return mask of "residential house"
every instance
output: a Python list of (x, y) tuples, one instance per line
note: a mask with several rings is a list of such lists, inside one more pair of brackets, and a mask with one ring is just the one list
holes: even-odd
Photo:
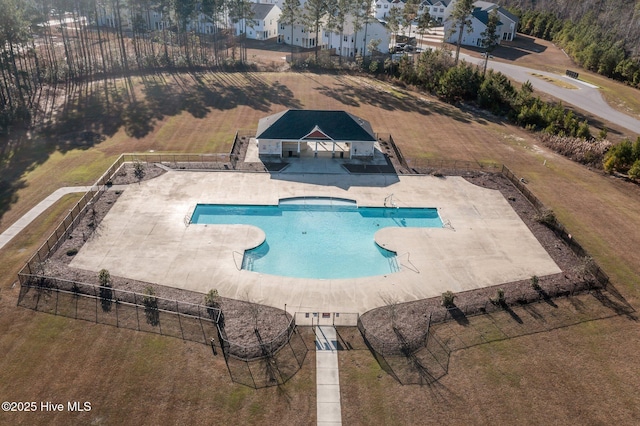
[(320, 110), (287, 110), (259, 119), (258, 127), (255, 138), (260, 155), (272, 155), (280, 157), (294, 157), (307, 156), (342, 158), (370, 157), (374, 155), (376, 138), (369, 122), (363, 119), (344, 111)]
[(382, 53), (389, 53), (390, 34), (386, 26), (378, 20), (373, 20), (365, 25), (365, 23), (357, 33), (354, 28), (353, 20), (348, 19), (342, 33), (323, 31), (322, 36), (322, 46), (326, 49), (335, 49), (336, 54), (346, 57), (353, 57), (359, 54), (366, 56), (371, 56), (373, 52), (371, 52), (368, 45), (373, 39), (378, 41), (377, 50)]
[[(316, 40), (316, 32), (300, 23), (293, 26), (293, 40), (292, 35), (291, 26), (283, 23), (278, 23), (278, 43), (290, 44), (304, 48), (314, 48), (318, 46), (322, 49), (334, 49), (337, 55), (349, 57), (354, 57), (359, 53), (364, 53), (367, 57), (372, 53), (368, 46), (371, 40), (379, 40), (378, 46), (377, 50), (383, 53), (387, 53), (389, 49), (390, 37), (389, 31), (385, 25), (377, 20), (373, 19), (357, 31), (355, 31), (352, 17), (348, 16), (345, 22), (344, 30), (340, 33), (327, 30), (321, 27), (318, 33), (319, 40)], [(304, 5), (304, 0), (302, 0), (302, 5)]]
[(119, 8), (119, 15), (113, 4), (106, 2), (99, 2), (96, 6), (96, 21), (98, 26), (104, 26), (113, 28), (117, 28), (118, 20), (121, 20), (123, 31), (133, 31), (136, 21), (138, 27), (154, 30), (160, 30), (164, 27), (168, 27), (168, 21), (161, 12), (153, 11), (132, 14), (130, 9), (125, 5), (121, 4)]
[(423, 0), (419, 7), (419, 13), (429, 13), (432, 19), (433, 20), (441, 24), (451, 12), (451, 6), (453, 2), (449, 0)]
[(278, 37), (278, 22), (281, 12), (280, 8), (274, 4), (252, 3), (251, 10), (254, 17), (250, 20), (243, 19), (234, 24), (235, 34), (238, 35), (245, 33), (247, 38), (258, 40), (265, 40)]
[[(433, 20), (439, 22), (443, 22), (445, 18), (450, 12), (449, 6), (452, 2), (449, 0), (422, 0), (419, 5), (418, 13), (421, 14), (425, 12), (428, 12)], [(406, 3), (406, 0), (375, 0), (373, 15), (379, 20), (385, 21), (387, 18), (390, 11), (394, 8), (403, 9)]]
[[(518, 20), (515, 16), (496, 4), (482, 1), (478, 1), (474, 3), (474, 9), (469, 17), (472, 24), (465, 28), (461, 43), (463, 45), (481, 47), (482, 43), (482, 34), (486, 29), (489, 15), (493, 10), (497, 11), (500, 22), (496, 31), (500, 36), (498, 43), (502, 40), (509, 41), (513, 40), (516, 36)], [(444, 22), (445, 41), (451, 43), (457, 43), (459, 29), (455, 22), (448, 16)]]

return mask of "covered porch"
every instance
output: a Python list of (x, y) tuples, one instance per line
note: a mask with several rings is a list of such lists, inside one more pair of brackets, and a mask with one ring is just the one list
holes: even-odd
[(351, 149), (353, 144), (349, 142), (341, 142), (321, 140), (314, 141), (304, 140), (296, 141), (282, 141), (281, 156), (284, 158), (297, 157), (338, 158), (352, 158), (352, 153)]

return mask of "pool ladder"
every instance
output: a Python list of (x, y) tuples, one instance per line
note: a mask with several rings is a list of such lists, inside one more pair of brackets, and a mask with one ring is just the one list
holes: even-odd
[(398, 207), (394, 201), (393, 198), (393, 193), (384, 198), (384, 207), (389, 207), (398, 208)]
[(388, 259), (390, 270), (392, 273), (401, 271), (400, 270), (400, 267), (397, 261), (397, 256), (391, 256), (393, 257), (388, 257)]

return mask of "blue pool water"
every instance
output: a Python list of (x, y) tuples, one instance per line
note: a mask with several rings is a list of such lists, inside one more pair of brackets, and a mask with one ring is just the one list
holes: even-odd
[(190, 221), (195, 224), (246, 224), (261, 228), (266, 234), (266, 241), (254, 249), (245, 251), (242, 268), (266, 274), (304, 278), (327, 279), (354, 278), (387, 274), (398, 270), (395, 253), (379, 247), (374, 240), (374, 233), (385, 227), (442, 227), (442, 222), (435, 208), (381, 208), (359, 207), (347, 202), (315, 203), (298, 204), (294, 202), (275, 206), (198, 204)]

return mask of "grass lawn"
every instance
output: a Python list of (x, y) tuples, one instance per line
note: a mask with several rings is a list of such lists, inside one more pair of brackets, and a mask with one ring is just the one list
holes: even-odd
[[(390, 133), (407, 157), (505, 162), (518, 176), (525, 176), (533, 192), (547, 204), (611, 277), (616, 286), (632, 305), (637, 303), (640, 278), (640, 188), (572, 163), (538, 145), (529, 133), (488, 116), (476, 116), (424, 96), (359, 77), (308, 73), (231, 74), (155, 77), (159, 82), (139, 81), (140, 100), (149, 95), (146, 114), (154, 124), (134, 138), (128, 135), (124, 125), (111, 132), (106, 140), (89, 146), (45, 147), (38, 153), (23, 152), (15, 157), (12, 200), (3, 205), (0, 230), (4, 230), (23, 213), (59, 186), (92, 183), (121, 152), (189, 152), (228, 151), (236, 129), (255, 129), (260, 117), (289, 108), (344, 109), (370, 121), (377, 132)], [(88, 413), (0, 413), (0, 423), (22, 424), (79, 422), (101, 424), (148, 423), (315, 424), (315, 358), (311, 350), (301, 371), (282, 388), (254, 390), (232, 383), (222, 357), (213, 357), (209, 346), (39, 313), (16, 307), (18, 288), (13, 286), (18, 270), (78, 198), (71, 195), (53, 207), (0, 252), (0, 354), (0, 394), (5, 401), (90, 401), (93, 409)], [(640, 403), (637, 392), (640, 333), (636, 322), (626, 317), (616, 317), (454, 351), (447, 375), (433, 386), (401, 386), (381, 368), (364, 344), (353, 337), (354, 350), (339, 353), (343, 419), (348, 424), (404, 424), (462, 422), (477, 424), (613, 423), (632, 424), (640, 422)], [(308, 348), (314, 348), (311, 333), (305, 334)]]

